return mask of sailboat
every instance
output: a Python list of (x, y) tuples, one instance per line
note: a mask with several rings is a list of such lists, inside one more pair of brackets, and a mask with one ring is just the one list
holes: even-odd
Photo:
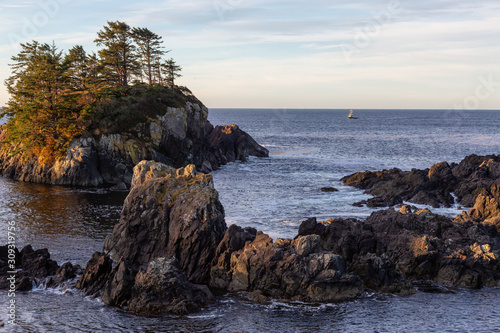
[(358, 119), (358, 117), (353, 115), (355, 114), (354, 113), (352, 109), (351, 109), (348, 116), (348, 119)]

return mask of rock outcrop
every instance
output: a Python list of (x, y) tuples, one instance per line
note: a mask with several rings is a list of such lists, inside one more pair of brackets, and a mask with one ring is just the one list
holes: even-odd
[(0, 289), (23, 291), (28, 291), (32, 289), (34, 284), (39, 285), (43, 284), (49, 287), (57, 287), (69, 280), (76, 277), (77, 274), (81, 274), (81, 268), (77, 265), (74, 266), (69, 262), (60, 266), (54, 261), (50, 259), (50, 255), (47, 249), (33, 250), (32, 245), (27, 245), (20, 251), (15, 247), (11, 245), (0, 246)]
[(423, 170), (413, 169), (409, 171), (402, 171), (397, 168), (375, 172), (369, 171), (362, 172), (347, 176), (342, 179), (344, 185), (352, 186), (362, 189), (367, 193), (376, 196), (366, 202), (360, 203), (370, 205), (370, 200), (374, 207), (391, 206), (399, 204), (404, 200), (412, 203), (429, 205), (436, 208), (441, 206), (448, 207), (455, 203), (454, 193), (458, 204), (468, 207), (474, 206), (477, 196), (481, 194), (493, 197), (500, 202), (500, 156), (491, 155), (487, 156), (470, 155), (466, 157), (459, 164), (443, 162), (437, 164), (428, 169)]
[(263, 157), (268, 157), (268, 150), (261, 146), (250, 136), (234, 124), (223, 126), (216, 126), (215, 128), (209, 123), (207, 123), (206, 131), (208, 135), (208, 140), (210, 148), (210, 164), (215, 166), (229, 163), (237, 160), (244, 161), (250, 156)]
[[(237, 251), (222, 253), (222, 260), (213, 268), (210, 283), (213, 288), (234, 291), (257, 291), (266, 297), (315, 302), (332, 302), (352, 299), (360, 296), (363, 292), (363, 283), (358, 277), (347, 273), (343, 257), (332, 252), (322, 250), (319, 245), (319, 236), (315, 235), (297, 237), (296, 239), (278, 239), (274, 242), (268, 235), (258, 232), (252, 241), (247, 241), (243, 248)], [(229, 266), (223, 261), (230, 255)], [(247, 237), (240, 232), (239, 236)]]
[(130, 265), (137, 269), (146, 268), (149, 263), (159, 257), (170, 258), (175, 256), (190, 281), (197, 283), (207, 281), (209, 275), (211, 262), (215, 256), (215, 252), (227, 228), (224, 219), (224, 211), (214, 187), (211, 175), (197, 173), (193, 164), (179, 170), (150, 161), (142, 161), (135, 167), (131, 191), (124, 203), (120, 221), (114, 228), (112, 235), (107, 238), (104, 245), (104, 250), (116, 263), (122, 257)]
[(405, 287), (401, 277), (411, 281), (431, 280), (444, 285), (465, 287), (500, 286), (499, 236), (495, 228), (473, 223), (454, 223), (451, 219), (422, 210), (414, 213), (407, 211), (399, 212), (389, 209), (372, 213), (364, 222), (351, 219), (338, 219), (319, 223), (314, 220), (307, 221), (302, 224), (299, 231), (299, 235), (320, 235), (320, 246), (326, 250), (341, 254), (346, 261), (347, 271), (357, 274), (365, 282), (365, 286), (377, 290), (386, 290), (392, 292)]
[[(190, 164), (196, 165), (201, 171), (208, 172), (217, 169), (220, 165), (237, 160), (244, 160), (249, 156), (268, 156), (268, 151), (256, 143), (250, 136), (235, 125), (214, 127), (207, 121), (208, 109), (200, 103), (187, 102), (184, 107), (165, 107), (163, 114), (154, 118), (148, 118), (147, 122), (139, 123), (125, 133), (104, 134), (98, 133), (91, 136), (75, 139), (70, 145), (65, 156), (51, 164), (46, 164), (38, 158), (24, 159), (20, 153), (15, 153), (19, 147), (0, 146), (0, 172), (2, 176), (29, 182), (64, 185), (84, 186), (119, 185), (120, 189), (130, 185), (134, 166), (142, 160), (153, 160), (175, 167), (180, 167)], [(0, 128), (0, 143), (7, 136), (5, 125)]]
[[(104, 244), (104, 253), (95, 253), (76, 286), (89, 295), (100, 295), (106, 304), (128, 308), (138, 313), (153, 314), (168, 312), (181, 313), (191, 312), (207, 304), (213, 298), (208, 287), (197, 285), (209, 281), (212, 262), (215, 261), (216, 251), (227, 229), (224, 219), (224, 212), (210, 174), (197, 173), (194, 165), (189, 165), (184, 168), (177, 169), (152, 161), (142, 161), (134, 169), (131, 190), (125, 201), (120, 220)], [(112, 269), (112, 262), (118, 263)]]

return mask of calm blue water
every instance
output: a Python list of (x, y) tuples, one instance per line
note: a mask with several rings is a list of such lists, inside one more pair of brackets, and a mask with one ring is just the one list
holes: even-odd
[[(403, 169), (424, 168), (441, 161), (459, 161), (470, 153), (483, 154), (500, 153), (500, 111), (445, 111), (357, 110), (358, 120), (346, 120), (348, 110), (245, 110), (211, 109), (209, 117), (213, 124), (237, 124), (270, 150), (272, 156), (262, 159), (251, 158), (248, 162), (229, 164), (214, 173), (214, 181), (225, 209), (227, 222), (256, 227), (275, 237), (294, 237), (301, 220), (313, 216), (325, 219), (336, 216), (363, 218), (370, 213), (370, 209), (352, 207), (352, 203), (368, 197), (358, 190), (341, 186), (339, 178), (353, 172), (398, 167)], [(0, 332), (288, 332), (494, 332), (500, 330), (500, 289), (462, 290), (453, 295), (436, 295), (419, 293), (408, 297), (370, 297), (340, 304), (289, 304), (277, 302), (266, 305), (256, 305), (234, 296), (221, 297), (216, 303), (199, 313), (188, 316), (143, 317), (103, 305), (99, 300), (84, 298), (75, 290), (70, 291), (37, 289), (31, 292), (17, 294), (18, 325), (0, 328)], [(85, 263), (94, 251), (102, 249), (103, 240), (117, 221), (125, 193), (103, 195), (95, 192), (14, 182), (0, 178), (0, 243), (6, 243), (6, 226), (9, 221), (16, 221), (18, 247), (30, 243), (36, 248), (47, 247), (58, 262)], [(0, 319), (6, 322), (8, 295), (2, 292), (0, 296)], [(451, 216), (458, 213), (457, 209), (432, 209)], [(340, 192), (322, 193), (320, 187), (335, 186)]]
[[(270, 159), (252, 159), (250, 163), (231, 163), (213, 174), (215, 183), (226, 211), (226, 222), (249, 226), (254, 226), (274, 237), (294, 237), (302, 220), (314, 216), (324, 220), (333, 217), (367, 217), (372, 209), (352, 207), (352, 203), (368, 198), (359, 190), (341, 186), (339, 179), (348, 174), (360, 171), (398, 167), (404, 170), (429, 167), (440, 161), (458, 162), (468, 154), (500, 154), (500, 111), (471, 111), (465, 112), (424, 110), (361, 110), (356, 112), (360, 119), (354, 120), (347, 119), (348, 110), (241, 110), (218, 109), (210, 111), (209, 118), (213, 124), (236, 123), (270, 150)], [(461, 212), (456, 209), (431, 209), (436, 212), (452, 216)], [(335, 186), (340, 192), (322, 193), (320, 187)]]

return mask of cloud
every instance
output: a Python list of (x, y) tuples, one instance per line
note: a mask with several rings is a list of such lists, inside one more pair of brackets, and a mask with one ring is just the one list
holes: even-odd
[[(83, 44), (87, 51), (96, 50), (93, 41), (96, 33), (107, 21), (122, 20), (133, 26), (147, 27), (163, 36), (167, 49), (173, 49), (170, 54), (184, 69), (184, 77), (178, 81), (189, 86), (208, 106), (270, 106), (339, 107), (360, 105), (365, 107), (384, 106), (404, 107), (408, 103), (415, 107), (425, 106), (446, 107), (455, 99), (470, 93), (480, 75), (500, 72), (498, 61), (500, 54), (497, 37), (500, 33), (500, 2), (491, 0), (470, 1), (460, 0), (423, 0), (419, 1), (399, 0), (353, 0), (348, 2), (337, 0), (252, 0), (221, 0), (115, 1), (89, 0), (84, 2), (68, 2), (54, 18), (37, 33), (36, 39), (46, 42), (54, 41), (61, 48), (67, 49), (75, 44)], [(6, 36), (10, 33), (19, 32), (22, 17), (28, 18), (38, 2), (21, 2), (19, 8), (0, 6), (2, 22), (0, 48), (1, 59), (7, 59), (12, 56)], [(382, 25), (377, 17), (399, 2), (401, 10)], [(348, 46), (356, 51), (348, 62), (343, 51)], [(490, 107), (500, 106), (497, 96), (486, 101)], [(363, 33), (368, 36), (361, 48), (359, 35)], [(0, 80), (6, 79), (2, 72)]]

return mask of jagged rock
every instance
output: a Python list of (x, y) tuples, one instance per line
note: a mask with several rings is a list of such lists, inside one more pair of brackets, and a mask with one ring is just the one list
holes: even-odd
[(125, 260), (121, 258), (117, 265), (109, 275), (102, 291), (102, 297), (103, 302), (109, 305), (121, 307), (126, 307), (132, 296), (132, 290), (134, 286), (137, 273), (137, 271), (129, 267)]
[(103, 288), (109, 279), (111, 275), (112, 269), (112, 261), (108, 256), (104, 254), (99, 252), (95, 252), (90, 260), (87, 264), (85, 269), (82, 275), (76, 283), (75, 287), (79, 289), (83, 289), (86, 295), (97, 296), (101, 294)]
[(74, 278), (78, 275), (82, 275), (83, 271), (79, 265), (74, 265), (68, 262), (66, 262), (58, 268), (54, 276), (51, 276), (47, 279), (46, 284), (47, 287), (54, 287), (52, 288), (58, 287), (64, 284), (65, 282)]
[(340, 255), (320, 250), (318, 235), (300, 236), (293, 240), (287, 239), (278, 239), (274, 243), (269, 236), (258, 231), (255, 240), (247, 241), (243, 249), (231, 253), (228, 290), (257, 292), (266, 297), (308, 301), (339, 301), (354, 298), (360, 296), (363, 290), (363, 283), (358, 277), (346, 273), (344, 259)]
[[(319, 235), (321, 249), (340, 254), (346, 261), (347, 272), (360, 276), (367, 287), (379, 291), (387, 290), (391, 292), (398, 290), (403, 293), (410, 290), (402, 277), (411, 280), (432, 280), (445, 285), (478, 287), (484, 285), (500, 285), (499, 257), (500, 245), (497, 240), (498, 234), (494, 228), (472, 223), (454, 223), (448, 218), (434, 214), (430, 211), (402, 214), (391, 209), (374, 212), (364, 221), (349, 219), (337, 219), (319, 223), (314, 219), (304, 220), (299, 229), (299, 235)], [(387, 281), (385, 285), (379, 281)], [(383, 272), (382, 276), (376, 272)]]
[(131, 300), (128, 304), (128, 308), (133, 311), (138, 313), (151, 315), (155, 314), (170, 313), (183, 314), (196, 311), (205, 306), (213, 299), (213, 296), (207, 287), (193, 284), (189, 282), (187, 278), (182, 272), (178, 261), (174, 258), (169, 259), (161, 258), (157, 258), (149, 264), (147, 270), (140, 272), (136, 275)]
[(233, 224), (227, 230), (217, 248), (212, 265), (210, 276), (210, 287), (223, 290), (227, 289), (231, 280), (230, 266), (232, 253), (238, 251), (243, 248), (248, 241), (252, 241), (255, 239), (257, 231), (253, 228), (245, 228), (245, 229)]
[(11, 289), (11, 281), (15, 286), (15, 290), (20, 291), (28, 291), (32, 289), (34, 283), (39, 284), (46, 283), (48, 287), (55, 287), (76, 276), (76, 275), (69, 272), (79, 272), (79, 265), (74, 266), (70, 263), (66, 263), (59, 267), (57, 263), (50, 259), (50, 254), (47, 249), (33, 250), (32, 245), (27, 245), (19, 252), (17, 248), (10, 245), (0, 246), (0, 289)]
[(382, 207), (388, 200), (384, 198), (396, 198), (415, 203), (429, 205), (436, 208), (442, 206), (449, 207), (456, 202), (451, 193), (455, 194), (460, 204), (469, 207), (473, 205), (480, 194), (494, 197), (500, 202), (500, 156), (491, 155), (485, 156), (472, 155), (467, 157), (458, 164), (450, 164), (443, 162), (433, 165), (430, 169), (405, 171), (398, 169), (385, 170), (377, 172), (366, 171), (347, 176), (342, 179), (344, 185), (354, 186), (365, 190), (365, 193), (376, 196), (366, 201), (372, 200), (371, 207)]
[(380, 257), (372, 253), (368, 253), (360, 257), (352, 263), (349, 269), (350, 272), (360, 277), (364, 281), (365, 288), (383, 293), (404, 294), (410, 294), (414, 293), (414, 289), (412, 283), (403, 278), (402, 274), (398, 273), (393, 262), (383, 253)]
[(481, 194), (477, 196), (476, 201), (473, 208), (467, 212), (463, 212), (455, 218), (455, 221), (460, 222), (469, 221), (473, 221), (482, 222), (488, 224), (495, 225), (500, 233), (500, 207), (499, 203), (496, 198)]
[(41, 278), (46, 277), (50, 275), (55, 275), (59, 267), (56, 262), (50, 259), (50, 255), (47, 249), (33, 250), (32, 245), (27, 245), (20, 252), (23, 271), (34, 277)]
[(267, 157), (269, 153), (267, 149), (259, 145), (256, 141), (234, 124), (226, 126), (217, 126), (214, 128), (209, 128), (208, 140), (213, 158), (211, 162), (219, 165), (238, 160), (245, 161), (250, 156)]
[(222, 239), (227, 228), (224, 219), (224, 210), (218, 198), (218, 192), (214, 189), (211, 175), (196, 173), (194, 166), (188, 166), (179, 170), (151, 161), (143, 161), (135, 167), (131, 190), (125, 201), (120, 221), (114, 228), (112, 235), (107, 237), (104, 246), (104, 251), (109, 254), (114, 261), (118, 262), (121, 256), (134, 269), (144, 268), (154, 259), (160, 257), (175, 257), (179, 260), (182, 270), (191, 282), (202, 283), (208, 281), (212, 262), (218, 245)]

